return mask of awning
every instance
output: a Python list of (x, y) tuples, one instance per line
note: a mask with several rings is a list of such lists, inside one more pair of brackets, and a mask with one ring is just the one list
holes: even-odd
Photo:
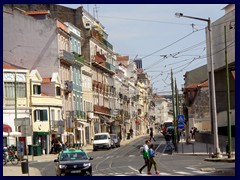
[(9, 133), (3, 132), (3, 137), (22, 137), (22, 133), (20, 132), (11, 132)]
[(48, 132), (33, 132), (33, 134), (34, 136), (47, 135), (50, 133)]
[(9, 136), (14, 137), (22, 137), (22, 133), (20, 132), (11, 132), (10, 131)]
[(7, 137), (8, 135), (8, 133), (4, 132), (3, 133), (3, 137)]
[(100, 116), (100, 119), (107, 123), (110, 123), (114, 121), (115, 120), (112, 120), (104, 116)]
[(11, 132), (12, 132), (12, 130), (11, 126), (7, 125), (8, 124), (3, 124), (3, 132), (8, 132), (6, 133)]

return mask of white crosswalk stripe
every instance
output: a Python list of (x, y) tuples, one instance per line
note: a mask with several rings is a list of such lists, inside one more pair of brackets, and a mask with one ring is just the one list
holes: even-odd
[[(100, 172), (105, 172), (107, 173), (106, 174), (102, 173), (99, 173), (95, 171), (93, 171), (93, 176), (186, 176), (197, 175), (208, 174), (209, 172), (200, 171), (193, 167), (186, 167), (187, 170), (185, 171), (166, 172), (162, 172), (160, 169), (160, 173), (161, 174), (157, 175), (153, 173), (152, 175), (148, 175), (146, 172), (142, 172), (142, 174), (139, 173), (138, 170), (131, 166), (117, 166), (119, 167), (111, 168), (112, 170), (113, 168), (115, 172), (108, 172), (107, 174), (108, 169), (99, 169)], [(118, 169), (122, 171), (125, 169), (125, 172), (116, 172), (117, 170)]]

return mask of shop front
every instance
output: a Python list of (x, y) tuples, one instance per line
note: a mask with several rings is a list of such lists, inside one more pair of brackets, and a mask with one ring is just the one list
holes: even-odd
[(33, 132), (33, 142), (32, 146), (36, 147), (38, 147), (36, 148), (40, 150), (36, 153), (38, 154), (36, 155), (47, 154), (50, 152), (50, 139), (49, 132)]

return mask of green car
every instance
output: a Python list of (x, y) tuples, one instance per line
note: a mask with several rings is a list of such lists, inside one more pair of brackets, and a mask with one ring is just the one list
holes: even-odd
[(57, 159), (54, 160), (55, 164), (56, 174), (58, 176), (64, 176), (71, 175), (76, 176), (74, 175), (87, 176), (92, 176), (92, 165), (90, 162), (93, 158), (88, 156), (86, 152), (84, 150), (68, 149), (70, 150), (65, 150), (60, 152)]

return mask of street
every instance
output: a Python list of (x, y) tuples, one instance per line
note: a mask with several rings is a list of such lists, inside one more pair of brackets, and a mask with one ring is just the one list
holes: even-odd
[[(95, 158), (91, 161), (93, 168), (93, 176), (146, 176), (146, 169), (144, 169), (142, 174), (139, 174), (138, 170), (144, 163), (142, 156), (139, 150), (143, 143), (146, 137), (141, 137), (125, 145), (115, 149), (107, 150), (100, 150), (88, 153), (91, 157)], [(182, 155), (174, 153), (172, 155), (170, 154), (163, 153), (165, 142), (162, 136), (158, 135), (160, 136), (156, 136), (156, 142), (153, 143), (158, 147), (157, 151), (158, 155), (157, 154), (156, 160), (158, 165), (158, 169), (160, 172), (160, 176), (207, 176), (223, 175), (223, 169), (235, 169), (235, 163), (221, 162), (214, 162), (204, 161), (204, 159), (208, 157), (205, 155), (198, 156), (188, 155)], [(41, 162), (31, 163), (30, 166), (39, 169), (43, 177), (44, 176), (55, 176), (54, 162), (52, 161), (50, 162)], [(154, 168), (152, 167), (153, 176), (159, 176), (154, 174)]]

